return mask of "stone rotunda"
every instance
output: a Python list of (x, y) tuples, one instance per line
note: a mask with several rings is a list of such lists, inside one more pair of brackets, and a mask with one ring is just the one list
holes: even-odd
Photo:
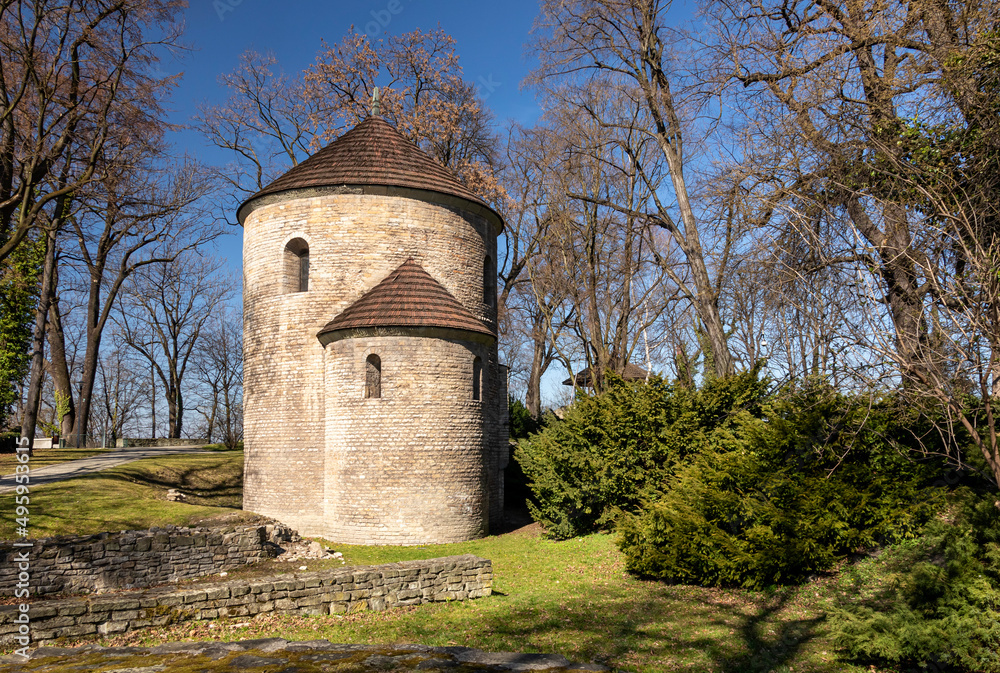
[(248, 199), (237, 212), (244, 229), (245, 427), (244, 509), (279, 519), (306, 534), (352, 544), (417, 544), (461, 541), (485, 535), (503, 513), (503, 472), (508, 460), (506, 368), (497, 361), (496, 242), (504, 224), (498, 214), (384, 120), (373, 115)]

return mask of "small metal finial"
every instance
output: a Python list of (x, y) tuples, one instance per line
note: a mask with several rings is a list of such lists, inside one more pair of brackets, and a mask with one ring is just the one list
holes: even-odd
[(372, 101), (372, 105), (371, 112), (372, 116), (380, 116), (379, 90), (376, 86), (373, 93)]

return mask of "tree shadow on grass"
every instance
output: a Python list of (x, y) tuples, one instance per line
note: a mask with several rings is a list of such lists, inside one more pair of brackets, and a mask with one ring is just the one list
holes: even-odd
[[(593, 587), (581, 588), (581, 594), (563, 600), (558, 613), (546, 614), (542, 609), (484, 610), (483, 637), (498, 637), (521, 645), (522, 651), (559, 651), (577, 661), (596, 661), (626, 670), (645, 670), (720, 671), (724, 673), (761, 673), (792, 665), (798, 670), (808, 656), (801, 651), (821, 634), (822, 614), (798, 616), (791, 613), (797, 590), (791, 588), (772, 597), (696, 587), (670, 586), (653, 582), (640, 584), (638, 592), (624, 592)], [(818, 661), (813, 657), (809, 662), (810, 671), (842, 671), (836, 662)]]
[(740, 638), (745, 648), (744, 652), (719, 656), (716, 660), (717, 670), (727, 673), (751, 673), (772, 671), (793, 661), (803, 645), (817, 636), (818, 627), (825, 619), (823, 615), (802, 619), (782, 619), (781, 614), (799, 591), (795, 589), (786, 589), (767, 601), (756, 614), (745, 614), (739, 629)]
[[(32, 519), (35, 526), (48, 517), (55, 525), (42, 524), (42, 530), (29, 528), (36, 534), (84, 532), (90, 533), (109, 530), (140, 529), (156, 524), (159, 517), (153, 514), (164, 510), (149, 506), (149, 496), (136, 496), (135, 491), (126, 484), (149, 488), (154, 501), (165, 500), (166, 491), (174, 487), (188, 496), (184, 504), (238, 511), (242, 506), (242, 470), (215, 464), (186, 464), (179, 462), (170, 466), (120, 467), (105, 471), (86, 474), (44, 485), (44, 490), (32, 496)], [(13, 506), (0, 513), (0, 527), (5, 538), (14, 536)]]
[(87, 477), (110, 479), (162, 490), (177, 489), (186, 495), (185, 503), (195, 505), (234, 508), (240, 508), (242, 504), (243, 470), (229, 470), (215, 466), (177, 464), (152, 468), (128, 469), (127, 466), (118, 470), (91, 475)]

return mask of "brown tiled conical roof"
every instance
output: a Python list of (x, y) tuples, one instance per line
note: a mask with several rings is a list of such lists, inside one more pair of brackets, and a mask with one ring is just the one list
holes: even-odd
[(340, 330), (379, 327), (432, 327), (456, 329), (496, 336), (494, 332), (475, 317), (452, 295), (411, 258), (410, 258), (383, 280), (326, 325), (318, 334), (323, 334)]
[(494, 211), (477, 196), (460, 183), (454, 173), (439, 164), (402, 135), (389, 123), (380, 117), (371, 116), (275, 180), (242, 203), (237, 213), (242, 223), (244, 208), (257, 198), (285, 191), (312, 188), (344, 186), (365, 186), (372, 185), (418, 189), (454, 196), (484, 207), (495, 215)]

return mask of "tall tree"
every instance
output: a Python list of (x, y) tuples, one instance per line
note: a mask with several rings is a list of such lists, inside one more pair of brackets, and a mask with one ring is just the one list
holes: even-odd
[(281, 72), (273, 55), (247, 52), (234, 72), (221, 78), (232, 94), (225, 105), (203, 107), (198, 116), (199, 128), (213, 144), (232, 153), (235, 164), (224, 171), (238, 201), (257, 191), (283, 172), (372, 113), (375, 88), (379, 86), (379, 113), (395, 125), (400, 132), (457, 174), (472, 190), (494, 204), (503, 197), (495, 173), (499, 142), (492, 129), (492, 116), (484, 106), (473, 85), (463, 80), (453, 39), (441, 30), (426, 32), (420, 31), (373, 40), (352, 30), (335, 46), (323, 45), (315, 63), (299, 77), (288, 77)]
[(758, 170), (770, 176), (766, 184), (794, 198), (811, 203), (828, 213), (822, 222), (827, 231), (817, 238), (810, 228), (811, 217), (800, 226), (800, 232), (826, 265), (852, 265), (859, 270), (875, 269), (895, 331), (896, 348), (904, 371), (934, 368), (933, 340), (925, 314), (934, 286), (925, 282), (935, 263), (926, 253), (944, 241), (921, 238), (917, 231), (921, 217), (906, 196), (887, 183), (882, 165), (900, 163), (904, 149), (899, 141), (902, 119), (915, 116), (921, 120), (950, 114), (937, 103), (945, 67), (935, 33), (944, 25), (952, 26), (949, 39), (962, 43), (974, 39), (973, 31), (984, 23), (986, 4), (896, 3), (787, 3), (757, 0), (740, 5), (715, 3), (718, 30), (725, 32), (733, 75), (747, 88), (756, 122)]
[(0, 429), (6, 429), (9, 415), (19, 398), (19, 391), (29, 368), (29, 355), (31, 336), (31, 323), (37, 301), (40, 270), (44, 253), (44, 242), (30, 241), (0, 262)]
[[(554, 340), (561, 335), (563, 325), (558, 307), (566, 296), (561, 285), (546, 282), (548, 276), (541, 270), (545, 262), (542, 256), (548, 247), (551, 221), (548, 215), (549, 202), (555, 199), (550, 174), (556, 155), (549, 130), (541, 126), (532, 128), (511, 127), (506, 144), (503, 183), (506, 195), (504, 214), (506, 224), (499, 275), (501, 288), (499, 299), (502, 344), (505, 348), (512, 377), (525, 380), (527, 410), (537, 420), (541, 414), (541, 378), (557, 358)], [(526, 372), (516, 368), (524, 344), (528, 345)]]
[(10, 255), (32, 230), (53, 219), (42, 215), (61, 197), (78, 192), (101, 174), (100, 164), (107, 160), (109, 137), (140, 116), (157, 118), (165, 80), (150, 75), (161, 46), (175, 44), (180, 33), (179, 14), (184, 3), (179, 0), (97, 0), (89, 3), (72, 0), (38, 0), (31, 2), (0, 2), (0, 245), (0, 261)]
[(123, 340), (152, 366), (165, 391), (169, 417), (168, 438), (178, 438), (182, 436), (186, 404), (185, 376), (195, 360), (206, 326), (214, 315), (224, 310), (222, 305), (234, 292), (234, 283), (222, 275), (220, 262), (196, 253), (186, 253), (167, 261), (145, 266), (131, 277), (121, 301), (122, 309), (119, 326)]
[(115, 446), (118, 439), (128, 436), (136, 431), (148, 392), (148, 381), (142, 376), (135, 376), (142, 363), (117, 339), (116, 346), (102, 356), (99, 362), (94, 396), (96, 401), (93, 408), (91, 425), (104, 441), (104, 446)]
[[(119, 294), (131, 275), (144, 267), (169, 262), (180, 254), (216, 237), (220, 232), (195, 206), (210, 188), (198, 166), (188, 163), (166, 168), (159, 162), (165, 157), (151, 147), (144, 147), (137, 141), (132, 145), (131, 161), (120, 163), (116, 172), (93, 184), (70, 222), (71, 243), (64, 252), (65, 263), (59, 273), (62, 294), (78, 294), (81, 299), (84, 328), (82, 337), (84, 351), (79, 363), (79, 385), (74, 387), (68, 379), (71, 369), (65, 360), (59, 361), (67, 352), (64, 336), (54, 329), (49, 330), (56, 390), (63, 396), (74, 397), (71, 438), (78, 446), (85, 441), (105, 326), (114, 314)], [(55, 315), (51, 323), (54, 327), (62, 324), (62, 316)]]
[(857, 344), (894, 366), (876, 368), (901, 380), (908, 397), (945, 408), (949, 424), (962, 424), (982, 452), (994, 480), (1000, 483), (1000, 463), (991, 401), (997, 373), (991, 371), (1000, 337), (992, 311), (995, 304), (997, 158), (997, 52), (994, 27), (1000, 12), (994, 3), (975, 2), (952, 4), (919, 0), (913, 3), (787, 2), (757, 0), (739, 5), (719, 2), (713, 5), (718, 29), (726, 38), (728, 64), (752, 107), (754, 140), (746, 162), (772, 193), (781, 193), (786, 230), (797, 234), (814, 267), (839, 267), (851, 275), (860, 300), (869, 310), (853, 335)]
[(550, 269), (561, 272), (568, 299), (574, 310), (569, 332), (575, 337), (585, 366), (590, 369), (590, 381), (597, 392), (605, 390), (605, 371), (623, 373), (626, 365), (632, 361), (645, 329), (656, 322), (665, 308), (658, 291), (665, 280), (665, 266), (659, 263), (643, 208), (650, 198), (650, 184), (641, 179), (637, 164), (650, 159), (644, 154), (633, 153), (641, 148), (630, 136), (636, 132), (630, 124), (611, 129), (600, 121), (620, 112), (607, 112), (604, 106), (621, 106), (621, 101), (603, 99), (595, 90), (578, 91), (591, 97), (578, 99), (596, 115), (577, 115), (574, 106), (561, 106), (548, 110), (551, 125), (557, 130), (551, 139), (559, 156), (552, 176), (556, 198), (549, 206), (550, 231), (547, 252), (556, 262)]
[[(677, 96), (683, 85), (670, 51), (680, 36), (669, 31), (666, 15), (671, 3), (660, 0), (544, 0), (536, 23), (534, 49), (540, 64), (532, 79), (547, 99), (563, 102), (608, 129), (623, 130), (617, 140), (647, 191), (648, 199), (628, 206), (591, 194), (587, 198), (606, 208), (612, 208), (666, 232), (684, 255), (690, 281), (675, 275), (672, 279), (691, 303), (705, 331), (714, 371), (724, 375), (734, 369), (719, 308), (719, 286), (712, 274), (724, 273), (720, 265), (710, 266), (703, 238), (706, 230), (690, 191), (687, 169), (695, 153), (685, 139), (692, 126), (695, 110), (694, 99)], [(666, 171), (675, 204), (668, 204), (659, 198), (661, 177)], [(589, 105), (595, 98), (586, 91), (599, 91), (607, 103), (599, 108)], [(651, 143), (659, 151), (654, 155), (645, 148)]]
[(237, 311), (223, 310), (216, 312), (207, 325), (196, 363), (197, 377), (203, 389), (204, 407), (200, 410), (206, 421), (208, 438), (219, 437), (228, 449), (235, 449), (243, 437), (242, 387), (243, 383), (243, 329), (241, 316)]

